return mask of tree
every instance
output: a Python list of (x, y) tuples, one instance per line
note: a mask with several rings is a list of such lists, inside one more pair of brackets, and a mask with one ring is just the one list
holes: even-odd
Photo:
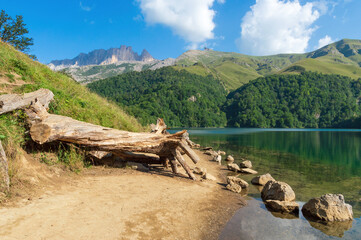
[(29, 33), (28, 28), (27, 30), (26, 25), (23, 21), (23, 17), (19, 15), (17, 15), (15, 19), (14, 19), (7, 14), (6, 14), (4, 10), (1, 10), (0, 15), (0, 38), (3, 42), (7, 42), (14, 46), (17, 49), (25, 53), (29, 51), (30, 46), (34, 45), (33, 44), (33, 39), (26, 36), (25, 35)]

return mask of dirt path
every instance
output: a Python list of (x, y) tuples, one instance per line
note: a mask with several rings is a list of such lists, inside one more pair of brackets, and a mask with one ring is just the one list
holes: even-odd
[(57, 190), (53, 190), (33, 199), (27, 203), (20, 206), (0, 209), (0, 239), (217, 239), (221, 228), (232, 215), (235, 210), (240, 207), (241, 201), (240, 196), (224, 190), (222, 185), (217, 183), (223, 182), (219, 175), (219, 166), (203, 158), (200, 165), (216, 176), (218, 176), (218, 182), (205, 181), (201, 182), (194, 182), (185, 178), (165, 176), (158, 174), (146, 173), (133, 170), (94, 168), (83, 176)]

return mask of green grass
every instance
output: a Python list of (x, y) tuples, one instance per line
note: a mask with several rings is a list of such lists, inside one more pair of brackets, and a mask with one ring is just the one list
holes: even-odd
[[(0, 72), (9, 78), (10, 83), (12, 80), (11, 76), (19, 75), (26, 84), (13, 88), (11, 92), (20, 94), (34, 91), (41, 88), (46, 88), (51, 90), (54, 94), (54, 100), (49, 107), (49, 113), (58, 114), (71, 117), (78, 120), (108, 127), (137, 132), (145, 129), (134, 117), (130, 116), (117, 105), (108, 101), (94, 93), (90, 92), (87, 88), (81, 85), (62, 73), (54, 72), (44, 65), (32, 60), (26, 55), (16, 50), (11, 46), (0, 41)], [(0, 115), (0, 137), (7, 155), (10, 167), (9, 173), (11, 178), (15, 177), (17, 170), (12, 163), (16, 161), (24, 148), (28, 145), (30, 138), (26, 124), (26, 117), (23, 111), (18, 110), (7, 114)], [(65, 165), (77, 173), (83, 164), (84, 154), (81, 150), (75, 149), (71, 146), (59, 147), (48, 152), (57, 156), (57, 162)], [(46, 162), (47, 150), (43, 149), (44, 151), (41, 156), (39, 154), (40, 161)], [(6, 94), (3, 84), (0, 87), (0, 94)], [(28, 151), (35, 152), (39, 150), (29, 148)]]
[(308, 58), (295, 63), (285, 69), (281, 70), (280, 73), (290, 73), (289, 69), (296, 66), (304, 68), (306, 71), (310, 71), (322, 73), (327, 74), (337, 74), (347, 76), (351, 78), (356, 79), (361, 78), (361, 68), (357, 66), (349, 64), (344, 64), (334, 63), (330, 61), (328, 60), (330, 59), (324, 60), (314, 59)]

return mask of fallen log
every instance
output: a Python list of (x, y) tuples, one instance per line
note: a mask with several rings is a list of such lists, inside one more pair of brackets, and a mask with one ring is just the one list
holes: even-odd
[[(199, 160), (198, 156), (182, 141), (185, 130), (174, 134), (169, 134), (135, 133), (108, 128), (96, 125), (75, 120), (69, 117), (62, 116), (48, 113), (41, 103), (35, 101), (25, 111), (28, 116), (28, 120), (30, 125), (30, 134), (32, 139), (37, 143), (42, 144), (55, 141), (59, 141), (77, 144), (83, 146), (92, 151), (102, 151), (109, 152), (119, 157), (131, 159), (130, 161), (146, 163), (162, 163), (161, 158), (176, 159), (180, 163), (187, 173), (190, 178), (195, 179), (195, 178), (189, 167), (177, 149), (178, 147), (184, 151), (195, 163)], [(143, 155), (137, 155), (133, 152), (142, 153), (147, 153), (156, 154), (160, 159), (142, 154)], [(174, 165), (171, 160), (173, 172), (175, 170)]]
[(157, 120), (157, 124), (156, 125), (152, 124), (151, 125), (151, 133), (160, 134), (170, 134), (166, 131), (167, 129), (167, 127), (163, 119), (162, 118), (158, 118)]
[(0, 141), (0, 192), (8, 191), (9, 190), (10, 180), (8, 172), (8, 164), (5, 152), (2, 145), (1, 140)]
[(19, 109), (24, 109), (29, 106), (32, 102), (38, 101), (40, 103), (46, 108), (48, 108), (50, 101), (53, 100), (54, 95), (50, 90), (46, 89), (39, 89), (39, 90), (21, 95), (19, 94), (12, 94), (0, 95), (0, 114), (1, 114), (13, 111)]

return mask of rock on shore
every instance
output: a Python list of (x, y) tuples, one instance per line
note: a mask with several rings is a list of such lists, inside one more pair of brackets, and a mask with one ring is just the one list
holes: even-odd
[(275, 181), (275, 179), (270, 175), (272, 174), (266, 173), (268, 174), (264, 174), (256, 177), (251, 180), (251, 183), (257, 185), (262, 185), (262, 186), (266, 184), (269, 181)]

